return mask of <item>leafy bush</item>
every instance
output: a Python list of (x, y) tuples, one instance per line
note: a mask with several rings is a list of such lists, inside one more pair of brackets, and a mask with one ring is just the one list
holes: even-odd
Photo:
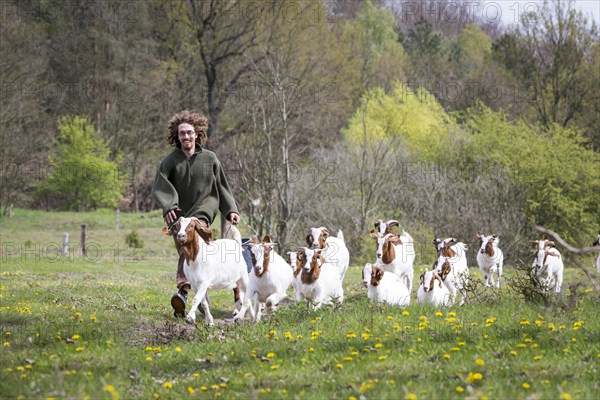
[(99, 135), (87, 118), (79, 116), (65, 116), (60, 118), (58, 123), (59, 135), (56, 155), (48, 157), (51, 169), (46, 179), (42, 180), (37, 188), (37, 198), (43, 202), (47, 208), (58, 208), (62, 210), (82, 211), (104, 207), (113, 208), (117, 206), (117, 202), (122, 198), (123, 178), (119, 176), (117, 163), (109, 160), (110, 152), (108, 145)]
[(138, 230), (134, 230), (125, 236), (125, 242), (129, 247), (133, 248), (140, 249), (144, 247), (144, 243), (137, 231)]

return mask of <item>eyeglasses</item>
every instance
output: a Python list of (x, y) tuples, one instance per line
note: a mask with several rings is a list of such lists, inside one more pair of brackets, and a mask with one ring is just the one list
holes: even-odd
[(191, 136), (190, 137), (195, 135), (195, 131), (191, 130), (185, 130), (183, 131), (179, 131), (178, 134), (181, 137), (185, 137), (187, 135)]

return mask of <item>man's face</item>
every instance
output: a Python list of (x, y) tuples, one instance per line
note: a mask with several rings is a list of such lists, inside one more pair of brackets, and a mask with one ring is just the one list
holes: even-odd
[(181, 144), (183, 150), (193, 151), (195, 147), (196, 134), (193, 126), (187, 123), (181, 123), (178, 127), (178, 138)]

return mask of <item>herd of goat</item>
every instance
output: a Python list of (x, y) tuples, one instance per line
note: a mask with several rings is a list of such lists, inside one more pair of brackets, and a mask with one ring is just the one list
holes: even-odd
[[(263, 311), (272, 312), (286, 295), (292, 285), (295, 301), (307, 300), (318, 309), (322, 304), (342, 303), (344, 298), (343, 282), (350, 260), (342, 231), (333, 237), (326, 228), (311, 228), (306, 237), (306, 247), (302, 247), (296, 252), (289, 252), (287, 261), (273, 249), (276, 245), (267, 235), (261, 240), (255, 237), (242, 244), (241, 235), (235, 227), (231, 227), (231, 238), (214, 240), (210, 229), (202, 227), (195, 218), (182, 217), (165, 232), (178, 240), (185, 255), (184, 271), (195, 293), (186, 321), (195, 323), (197, 310), (200, 305), (204, 312), (207, 325), (214, 325), (214, 320), (210, 312), (207, 294), (208, 289), (233, 289), (236, 293), (236, 309), (234, 319), (240, 319), (249, 314), (255, 322), (260, 320)], [(377, 244), (376, 261), (365, 265), (362, 272), (362, 281), (370, 300), (403, 306), (410, 305), (413, 284), (415, 255), (413, 238), (406, 232), (394, 233), (393, 228), (400, 226), (396, 220), (383, 221), (379, 220), (370, 234)], [(437, 307), (465, 303), (470, 276), (467, 261), (468, 245), (453, 238), (433, 240), (437, 253), (437, 260), (420, 275), (416, 297), (418, 304), (431, 304)], [(562, 285), (564, 265), (562, 257), (552, 241), (543, 239), (534, 241), (537, 251), (531, 268), (544, 288), (559, 293)], [(486, 236), (477, 232), (480, 245), (476, 258), (486, 286), (500, 288), (504, 256), (499, 246), (499, 238), (495, 235)], [(600, 274), (600, 254), (596, 265)]]

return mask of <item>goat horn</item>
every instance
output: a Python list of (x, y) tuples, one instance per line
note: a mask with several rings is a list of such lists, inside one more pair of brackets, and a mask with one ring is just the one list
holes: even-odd
[(399, 226), (399, 222), (396, 220), (388, 220), (387, 223), (388, 226)]

